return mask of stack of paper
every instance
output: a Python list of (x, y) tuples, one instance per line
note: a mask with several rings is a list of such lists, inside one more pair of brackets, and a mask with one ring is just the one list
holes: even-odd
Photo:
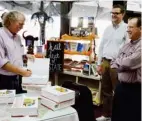
[(27, 85), (31, 84), (32, 86), (32, 84), (37, 85), (35, 84), (39, 85), (37, 84), (42, 85), (46, 85), (49, 79), (49, 58), (36, 58), (34, 62), (28, 61), (28, 64), (27, 69), (31, 70), (32, 71), (32, 75), (29, 77), (23, 77), (22, 82), (23, 84), (27, 84)]
[(0, 103), (13, 103), (15, 96), (15, 90), (0, 90)]
[(27, 116), (25, 115), (34, 116), (38, 116), (38, 97), (33, 97), (19, 96), (20, 97), (15, 97), (13, 104), (10, 110), (11, 115), (14, 116)]

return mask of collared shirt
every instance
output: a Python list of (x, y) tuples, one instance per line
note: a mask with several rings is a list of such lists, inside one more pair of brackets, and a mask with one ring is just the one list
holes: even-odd
[(14, 65), (18, 67), (22, 67), (23, 65), (22, 55), (24, 54), (24, 49), (21, 43), (21, 40), (19, 35), (14, 35), (7, 29), (3, 27), (4, 28), (0, 28), (0, 74), (7, 75), (16, 75), (15, 73), (9, 72), (5, 70), (4, 71), (1, 67), (5, 65), (8, 61), (9, 62)]
[(127, 28), (127, 24), (122, 21), (122, 22), (117, 25), (118, 26), (111, 25), (106, 28), (104, 32), (103, 37), (100, 44), (98, 54), (98, 65), (100, 65), (103, 57), (108, 58), (106, 59), (111, 59), (116, 58), (120, 49), (124, 44), (127, 40), (128, 42)]
[(141, 39), (137, 39), (139, 40), (132, 41), (123, 46), (123, 47), (120, 51), (117, 58), (112, 61), (111, 64), (111, 68), (116, 68), (118, 71), (118, 77), (119, 81), (124, 82), (130, 83), (141, 82)]

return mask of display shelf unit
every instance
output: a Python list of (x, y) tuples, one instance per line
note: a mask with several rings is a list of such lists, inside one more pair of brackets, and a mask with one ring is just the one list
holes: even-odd
[[(95, 43), (94, 45), (95, 38), (96, 36), (92, 34), (89, 35), (85, 37), (80, 37), (70, 36), (66, 34), (64, 35), (62, 35), (61, 41), (63, 41), (65, 43), (64, 54), (69, 56), (69, 54), (71, 58), (74, 55), (81, 55), (83, 58), (83, 56), (87, 56), (89, 57), (87, 61), (89, 62), (94, 61), (93, 55), (94, 53), (94, 47)], [(73, 60), (79, 61), (77, 60), (80, 59), (80, 57)], [(65, 56), (64, 56), (65, 58), (67, 57)]]
[[(66, 35), (63, 35), (60, 41), (63, 41), (65, 43), (64, 54), (64, 59), (69, 58), (73, 61), (77, 61), (80, 62), (84, 60), (86, 60), (87, 63), (91, 64), (94, 59), (94, 54), (93, 56), (94, 52), (95, 38), (96, 36), (92, 34), (89, 35), (85, 37), (78, 37)], [(65, 68), (63, 72), (62, 71), (62, 75), (66, 75), (71, 77), (75, 77), (75, 80), (71, 79), (77, 83), (81, 83), (80, 79), (81, 80), (84, 80), (86, 77), (86, 80), (90, 80), (94, 81), (92, 83), (96, 82), (97, 80), (98, 82), (97, 88), (98, 86), (97, 93), (98, 91), (97, 95), (100, 100), (101, 84), (101, 78), (98, 74), (97, 76), (92, 74), (87, 75), (83, 74), (83, 73), (84, 62), (83, 64), (81, 63), (83, 66), (81, 66), (78, 68), (78, 66), (74, 66), (74, 64), (69, 67), (70, 68)], [(78, 69), (82, 68), (82, 70), (81, 72), (77, 71), (74, 71), (74, 67), (76, 69)], [(60, 81), (66, 80), (67, 79), (63, 79), (63, 77), (59, 76), (58, 77)], [(78, 48), (79, 44), (83, 46), (80, 47), (84, 46), (83, 48), (79, 50)], [(73, 46), (69, 43), (73, 43), (74, 45), (74, 47), (70, 47)], [(58, 84), (57, 79), (55, 83), (56, 84)], [(74, 44), (77, 43), (77, 45)], [(62, 77), (63, 80), (61, 80)], [(90, 86), (88, 85), (87, 85), (88, 87)], [(65, 65), (64, 67), (66, 67)], [(98, 103), (97, 105), (99, 105)], [(95, 104), (96, 106), (96, 103)]]

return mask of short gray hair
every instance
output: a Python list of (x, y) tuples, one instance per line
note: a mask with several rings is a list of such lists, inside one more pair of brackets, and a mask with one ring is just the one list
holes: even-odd
[(24, 14), (21, 13), (17, 11), (12, 11), (8, 13), (4, 16), (3, 23), (3, 24), (5, 27), (9, 27), (11, 23), (11, 22), (18, 21), (20, 18), (21, 16), (23, 20), (24, 19), (25, 21), (25, 17)]

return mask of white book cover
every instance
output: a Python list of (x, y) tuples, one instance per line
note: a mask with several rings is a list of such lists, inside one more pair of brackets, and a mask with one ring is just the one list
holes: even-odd
[(77, 51), (77, 49), (78, 43), (72, 42), (71, 44), (70, 42), (70, 47), (71, 51)]
[(11, 115), (14, 116), (27, 116), (25, 115), (34, 116), (38, 116), (38, 97), (29, 97), (22, 95), (24, 96), (15, 97), (13, 104), (10, 110)]
[(6, 90), (0, 90), (0, 104), (3, 103), (13, 103), (15, 96), (15, 90), (10, 90), (4, 89)]
[(69, 89), (59, 86), (50, 86), (52, 87), (43, 88), (42, 87), (41, 96), (47, 97), (47, 98), (56, 102), (62, 102), (68, 100), (76, 98), (75, 97), (75, 91)]
[(95, 64), (91, 64), (91, 68), (94, 76), (97, 76), (98, 74), (96, 69), (96, 65)]
[(35, 61), (34, 62), (28, 61), (27, 68), (28, 69), (32, 71), (32, 75), (29, 77), (23, 77), (22, 79), (22, 83), (25, 84), (33, 84), (46, 85), (49, 80), (49, 65), (50, 59), (48, 58), (35, 58)]
[(62, 109), (63, 108), (68, 107), (72, 105), (74, 105), (75, 101), (75, 99), (72, 99), (65, 101), (59, 103), (51, 100), (42, 96), (41, 99), (41, 104), (49, 108), (50, 109), (55, 111), (56, 110)]

